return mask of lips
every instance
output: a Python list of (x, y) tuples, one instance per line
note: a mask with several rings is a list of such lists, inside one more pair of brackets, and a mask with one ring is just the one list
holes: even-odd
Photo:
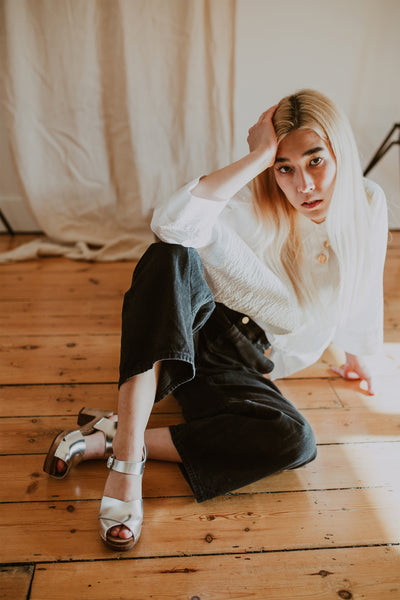
[(318, 199), (316, 200), (309, 200), (302, 203), (302, 207), (306, 208), (307, 209), (311, 209), (316, 207), (320, 205), (323, 201), (324, 200)]

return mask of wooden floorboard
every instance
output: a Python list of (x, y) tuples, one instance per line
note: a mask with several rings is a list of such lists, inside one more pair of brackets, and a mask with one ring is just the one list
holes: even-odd
[[(135, 552), (136, 557), (169, 556), (256, 552), (363, 545), (398, 544), (400, 536), (399, 506), (400, 502), (400, 489), (383, 487), (378, 488), (297, 492), (285, 492), (273, 494), (236, 494), (198, 504), (193, 498), (183, 497), (149, 498), (144, 501), (146, 524)], [(102, 544), (97, 535), (98, 502), (89, 500), (62, 501), (1, 504), (0, 509), (0, 526), (3, 532), (0, 550), (0, 562), (24, 562), (66, 560), (91, 560), (115, 557), (115, 553)]]
[[(318, 447), (318, 456), (316, 460), (302, 468), (273, 475), (240, 489), (236, 493), (271, 493), (276, 492), (379, 487), (390, 487), (393, 483), (393, 475), (400, 463), (400, 441), (323, 445)], [(101, 499), (106, 473), (105, 462), (83, 463), (62, 480), (50, 479), (42, 470), (45, 454), (16, 455), (0, 456), (0, 502), (68, 500), (78, 497), (84, 492), (84, 499)], [(177, 464), (154, 461), (149, 461), (146, 467), (143, 485), (143, 497), (186, 496), (193, 495)]]
[(256, 554), (244, 554), (172, 558), (155, 558), (151, 560), (129, 560), (94, 563), (48, 564), (38, 565), (33, 583), (31, 600), (58, 600), (94, 597), (98, 600), (118, 600), (125, 598), (136, 600), (155, 598), (159, 600), (246, 600), (253, 599), (284, 600), (338, 600), (342, 599), (383, 600), (397, 600), (400, 596), (400, 586), (398, 575), (400, 564), (400, 556), (398, 549), (389, 547), (351, 548)]
[[(65, 480), (50, 479), (41, 469), (50, 441), (61, 429), (74, 427), (80, 407), (87, 405), (116, 411), (121, 307), (123, 294), (129, 286), (134, 262), (89, 264), (56, 257), (0, 267), (0, 523), (1, 538), (0, 599), (69, 600), (77, 598), (201, 600), (267, 598), (271, 600), (337, 600), (341, 598), (367, 600), (398, 600), (400, 596), (400, 384), (400, 231), (391, 234), (385, 271), (385, 351), (373, 362), (377, 393), (370, 397), (358, 382), (345, 382), (330, 369), (343, 361), (343, 353), (332, 345), (315, 365), (277, 383), (285, 395), (302, 411), (314, 429), (318, 445), (318, 459), (302, 468), (277, 474), (205, 503), (197, 504), (177, 464), (148, 461), (144, 479), (145, 522), (140, 542), (130, 553), (119, 556), (101, 544), (97, 534), (97, 513), (106, 475), (104, 461), (80, 464)], [(172, 396), (154, 407), (150, 427), (182, 422), (180, 407)], [(0, 236), (0, 252), (33, 238)]]
[(85, 334), (59, 335), (55, 332), (48, 336), (40, 335), (2, 336), (1, 342), (3, 359), (0, 368), (0, 380), (5, 384), (16, 384), (94, 382), (115, 382), (117, 377), (120, 339), (120, 335), (91, 335)]
[[(364, 441), (395, 441), (399, 440), (400, 420), (400, 414), (385, 413), (381, 414), (373, 414), (365, 409), (343, 410), (305, 409), (303, 413), (311, 424), (314, 430), (318, 444), (353, 443)], [(55, 435), (62, 429), (67, 431), (76, 428), (76, 419), (72, 417), (13, 417), (0, 419), (0, 454), (36, 454), (46, 452)], [(156, 427), (165, 427), (183, 422), (183, 418), (180, 414), (160, 413), (153, 413), (149, 421), (149, 428)]]
[(24, 566), (6, 566), (0, 567), (0, 598), (3, 600), (27, 600), (34, 571), (34, 565), (26, 565)]
[[(9, 385), (0, 386), (0, 416), (8, 417), (35, 416), (60, 416), (77, 415), (81, 407), (87, 405), (107, 410), (117, 411), (117, 384), (95, 384), (65, 384)], [(312, 386), (305, 380), (283, 380), (279, 382), (279, 386), (288, 399), (296, 403), (297, 407), (301, 409), (312, 408), (333, 408), (342, 406), (337, 393), (333, 388), (332, 381), (325, 379), (315, 379)], [(172, 395), (153, 406), (153, 413), (180, 413), (180, 407)], [(14, 402), (17, 395), (19, 402)]]

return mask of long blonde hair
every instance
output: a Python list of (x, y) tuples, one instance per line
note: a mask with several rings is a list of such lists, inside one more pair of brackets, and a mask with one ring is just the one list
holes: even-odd
[[(273, 118), (278, 144), (294, 129), (308, 129), (313, 131), (330, 145), (336, 160), (337, 169), (334, 189), (326, 221), (329, 242), (338, 259), (340, 276), (340, 303), (342, 308), (348, 306), (354, 297), (361, 263), (365, 260), (370, 222), (369, 204), (364, 187), (360, 161), (352, 130), (346, 118), (331, 100), (317, 91), (305, 89), (281, 100)], [(274, 237), (272, 246), (275, 257), (274, 262), (278, 271), (282, 269), (290, 281), (300, 304), (305, 305), (316, 301), (315, 292), (303, 283), (301, 273), (303, 266), (303, 251), (297, 223), (298, 212), (289, 202), (276, 182), (272, 166), (255, 178), (253, 182), (253, 193), (256, 211), (264, 225), (273, 225)], [(264, 229), (271, 231), (270, 226)]]

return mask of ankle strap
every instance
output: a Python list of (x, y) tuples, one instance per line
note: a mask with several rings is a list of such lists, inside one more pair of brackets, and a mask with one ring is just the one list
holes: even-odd
[(116, 459), (115, 455), (109, 456), (107, 463), (107, 467), (112, 470), (127, 474), (134, 475), (142, 475), (144, 470), (145, 463), (147, 458), (147, 451), (146, 446), (144, 446), (143, 453), (143, 457), (141, 462), (137, 462), (121, 461)]

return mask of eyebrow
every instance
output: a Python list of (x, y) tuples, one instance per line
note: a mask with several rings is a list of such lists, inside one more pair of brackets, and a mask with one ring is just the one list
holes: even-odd
[[(320, 146), (319, 146), (310, 149), (303, 153), (302, 157), (306, 156), (311, 155), (318, 152), (323, 151), (326, 149)], [(290, 162), (290, 159), (288, 158), (281, 157), (277, 157), (275, 161), (276, 163), (285, 162)]]

